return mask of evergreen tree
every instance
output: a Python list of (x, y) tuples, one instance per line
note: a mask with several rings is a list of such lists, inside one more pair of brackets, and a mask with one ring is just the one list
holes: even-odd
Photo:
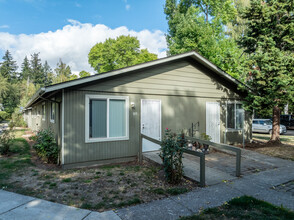
[(252, 0), (250, 6), (244, 12), (242, 17), (246, 20), (247, 29), (245, 33), (240, 39), (239, 43), (244, 48), (249, 58), (247, 73), (246, 82), (252, 89), (245, 101), (245, 105), (248, 110), (255, 110), (258, 115), (266, 114), (269, 109), (273, 109), (273, 130), (270, 142), (280, 142), (279, 132), (280, 122), (280, 113), (286, 104), (294, 102), (294, 43), (293, 39), (294, 33), (294, 4), (293, 0), (272, 0), (268, 1)]
[(47, 61), (46, 60), (43, 66), (43, 70), (45, 77), (45, 83), (44, 81), (45, 86), (48, 86), (52, 84), (53, 80), (53, 74), (52, 70)]
[(56, 76), (53, 80), (53, 82), (54, 84), (63, 82), (79, 78), (76, 75), (72, 74), (70, 67), (67, 65), (60, 59), (58, 63), (57, 62), (57, 67), (55, 69)]
[(20, 89), (18, 84), (7, 83), (7, 90), (2, 96), (2, 103), (4, 110), (5, 111), (10, 114), (12, 114), (17, 106), (19, 105), (20, 101)]
[(46, 78), (43, 67), (41, 61), (41, 59), (39, 57), (39, 53), (35, 53), (31, 55), (30, 65), (31, 67), (32, 80), (35, 85), (37, 85), (38, 84), (42, 86), (45, 85), (46, 79)]
[(3, 62), (0, 63), (0, 74), (10, 82), (16, 82), (17, 78), (17, 73), (16, 71), (18, 67), (16, 63), (13, 59), (11, 54), (8, 49), (5, 53), (5, 54), (2, 59), (3, 59)]
[(32, 78), (31, 75), (31, 70), (29, 61), (27, 57), (27, 55), (24, 59), (22, 64), (21, 67), (20, 80), (27, 80), (28, 78)]

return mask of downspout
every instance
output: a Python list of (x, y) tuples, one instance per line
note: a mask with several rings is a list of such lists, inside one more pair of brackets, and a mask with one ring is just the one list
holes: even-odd
[(61, 123), (61, 165), (64, 165), (64, 105), (65, 107), (64, 102), (64, 89), (62, 89), (62, 104), (61, 102), (62, 108)]

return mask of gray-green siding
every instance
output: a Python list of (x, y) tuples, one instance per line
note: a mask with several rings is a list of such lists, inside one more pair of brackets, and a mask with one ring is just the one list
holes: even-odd
[[(186, 61), (180, 61), (169, 64), (133, 73), (126, 74), (122, 76), (93, 83), (94, 84), (64, 91), (64, 164), (71, 164), (94, 161), (118, 158), (124, 158), (137, 156), (139, 152), (140, 108), (141, 99), (160, 99), (162, 104), (162, 129), (167, 127), (176, 131), (189, 128), (192, 122), (199, 122), (199, 129), (198, 134), (206, 132), (205, 122), (206, 116), (206, 102), (220, 102), (221, 106), (221, 143), (224, 141), (224, 137), (226, 118), (225, 110), (222, 106), (229, 100), (239, 99), (239, 97), (225, 82), (219, 83), (222, 79), (215, 78), (211, 72), (203, 67), (192, 65)], [(129, 108), (129, 140), (89, 143), (85, 143), (85, 98), (86, 94), (103, 94), (112, 95), (129, 96), (129, 102), (135, 102), (135, 109)], [(226, 138), (228, 143), (242, 142), (242, 135), (240, 131), (228, 132)], [(251, 124), (250, 115), (247, 115), (246, 126), (246, 139), (251, 139)]]

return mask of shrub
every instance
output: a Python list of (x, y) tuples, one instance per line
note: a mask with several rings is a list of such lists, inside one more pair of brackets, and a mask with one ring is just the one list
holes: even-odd
[(205, 133), (201, 133), (200, 137), (202, 140), (211, 141), (212, 138), (208, 135)]
[(175, 184), (181, 182), (183, 175), (183, 164), (182, 162), (183, 150), (186, 146), (187, 145), (187, 141), (186, 141), (183, 133), (179, 134), (173, 133), (168, 129), (165, 130), (165, 135), (161, 145), (161, 149), (160, 156), (162, 158), (164, 169), (165, 175), (167, 182)]
[(8, 130), (4, 130), (2, 134), (0, 136), (0, 152), (3, 156), (4, 155), (8, 153), (10, 149), (10, 145), (11, 145), (14, 138), (14, 135)]
[(57, 163), (57, 161), (59, 153), (59, 149), (57, 144), (55, 140), (53, 131), (49, 128), (50, 129), (45, 129), (38, 131), (37, 135), (36, 136), (36, 144), (33, 146), (36, 151), (37, 151), (38, 155), (44, 158), (46, 158), (49, 163)]
[(17, 113), (16, 112), (12, 113), (12, 121), (11, 119), (10, 124), (13, 124), (13, 127), (27, 127), (26, 121), (25, 123), (22, 113), (21, 115), (21, 113)]
[(8, 113), (4, 111), (0, 111), (0, 121), (1, 121), (5, 120), (9, 118), (9, 113)]

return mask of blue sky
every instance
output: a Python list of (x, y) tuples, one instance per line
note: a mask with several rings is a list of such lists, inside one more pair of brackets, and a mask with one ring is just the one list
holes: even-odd
[[(39, 52), (43, 61), (46, 60), (52, 65), (56, 64), (59, 58), (69, 63), (74, 71), (80, 71), (83, 69), (90, 70), (85, 58), (79, 63), (79, 56), (70, 57), (72, 47), (72, 53), (80, 52), (82, 56), (86, 57), (89, 50), (95, 43), (104, 41), (107, 37), (116, 37), (122, 34), (128, 34), (138, 37), (141, 43), (142, 48), (146, 48), (150, 51), (156, 53), (161, 57), (165, 55), (166, 44), (163, 38), (168, 28), (163, 8), (166, 0), (58, 0), (0, 0), (0, 55), (2, 56), (4, 51), (9, 49), (16, 60), (20, 64), (26, 54), (27, 57), (34, 52)], [(56, 57), (52, 56), (55, 49)], [(89, 44), (84, 43), (88, 40)], [(83, 41), (79, 40), (83, 37)]]

